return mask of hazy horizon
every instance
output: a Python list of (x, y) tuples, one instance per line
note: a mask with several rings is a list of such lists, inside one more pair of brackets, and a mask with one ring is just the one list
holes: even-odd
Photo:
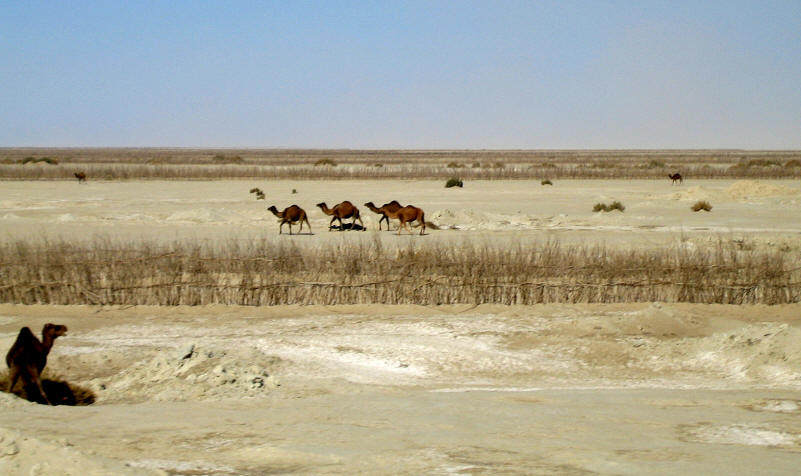
[(0, 4), (0, 147), (435, 150), (698, 150), (801, 150), (801, 1), (625, 2), (369, 2), (81, 2), (33, 2)]

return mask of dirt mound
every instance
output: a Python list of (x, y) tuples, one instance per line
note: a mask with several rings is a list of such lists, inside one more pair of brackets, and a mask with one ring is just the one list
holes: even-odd
[(181, 348), (157, 351), (117, 374), (101, 379), (94, 379), (89, 384), (97, 393), (99, 403), (113, 401), (178, 401), (253, 397), (265, 394), (279, 385), (275, 377), (270, 375), (267, 370), (281, 359), (267, 356), (253, 348), (236, 349), (202, 348), (191, 344)]
[(799, 195), (799, 190), (782, 185), (776, 184), (772, 184), (751, 180), (743, 180), (736, 182), (726, 189), (726, 194), (731, 198), (740, 200), (778, 196), (790, 196)]
[(113, 474), (118, 475), (167, 475), (162, 471), (133, 468), (122, 463), (98, 456), (91, 456), (80, 452), (74, 448), (65, 440), (58, 442), (48, 442), (34, 438), (24, 436), (16, 431), (0, 428), (0, 473), (10, 475), (28, 474), (33, 475), (84, 476)]

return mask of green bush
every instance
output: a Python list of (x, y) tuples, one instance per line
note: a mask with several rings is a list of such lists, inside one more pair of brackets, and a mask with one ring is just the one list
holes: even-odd
[(446, 183), (445, 187), (448, 188), (455, 187), (453, 186), (459, 187), (463, 187), (463, 181), (459, 178), (457, 178), (453, 177), (455, 178), (450, 178)]

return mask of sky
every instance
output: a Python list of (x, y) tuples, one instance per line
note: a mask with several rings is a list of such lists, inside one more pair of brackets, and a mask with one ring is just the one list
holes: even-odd
[(434, 1), (95, 1), (0, 1), (0, 147), (180, 147), (493, 149), (743, 148), (748, 149), (801, 149), (801, 1), (647, 1)]

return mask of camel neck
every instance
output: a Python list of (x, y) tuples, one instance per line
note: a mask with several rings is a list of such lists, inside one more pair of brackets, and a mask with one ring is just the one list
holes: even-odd
[(55, 339), (51, 336), (46, 334), (43, 334), (42, 339), (42, 347), (45, 355), (47, 355), (52, 347), (54, 340)]

